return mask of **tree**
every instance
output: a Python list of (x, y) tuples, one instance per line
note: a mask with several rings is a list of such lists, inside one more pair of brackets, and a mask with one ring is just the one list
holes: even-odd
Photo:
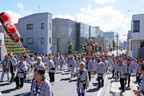
[(101, 45), (99, 48), (100, 52), (101, 52), (103, 47)]
[(97, 53), (99, 47), (98, 43), (95, 43), (95, 49)]
[(114, 38), (113, 41), (113, 50), (116, 46), (116, 44)]
[(73, 49), (73, 44), (71, 43), (69, 43), (68, 48), (68, 54), (71, 54)]

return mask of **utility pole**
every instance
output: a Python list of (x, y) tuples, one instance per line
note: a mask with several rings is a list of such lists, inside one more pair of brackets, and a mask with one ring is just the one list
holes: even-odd
[(42, 6), (38, 6), (39, 8), (39, 14), (40, 12), (40, 7)]
[(118, 55), (118, 40), (119, 36), (118, 33), (115, 37), (117, 38), (117, 57)]

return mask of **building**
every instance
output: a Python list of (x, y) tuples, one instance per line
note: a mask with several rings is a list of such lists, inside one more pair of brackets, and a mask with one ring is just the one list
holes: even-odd
[(97, 36), (102, 36), (103, 34), (103, 33), (99, 28), (98, 26), (92, 26), (82, 23), (74, 21), (68, 19), (64, 19), (56, 18), (52, 20), (52, 14), (51, 14), (47, 12), (45, 13), (37, 13), (30, 15), (24, 17), (19, 19), (17, 24), (15, 24), (21, 36), (21, 41), (24, 47), (28, 48), (31, 51), (35, 53), (39, 53), (50, 54), (50, 53), (57, 54), (57, 53), (64, 54), (68, 54), (68, 47), (69, 43), (72, 43), (73, 45), (73, 51), (77, 51), (79, 52), (83, 51), (81, 44), (85, 42), (88, 43), (90, 38), (91, 38), (94, 40), (95, 40)]
[(132, 45), (131, 41), (132, 43), (131, 38), (132, 40), (131, 31), (128, 31), (127, 38), (127, 56), (131, 57), (131, 54), (132, 50), (131, 50), (132, 48), (131, 43)]
[(113, 42), (113, 39), (110, 39), (106, 37), (102, 36), (97, 36), (99, 37), (96, 37), (95, 41), (100, 45), (98, 46), (102, 46), (102, 51), (107, 51), (112, 48), (113, 48), (113, 44), (112, 46)]
[(131, 24), (132, 38), (132, 56), (133, 58), (137, 58), (144, 59), (144, 26), (143, 28), (144, 24), (144, 14), (136, 14), (138, 15), (133, 15), (131, 23), (133, 24)]
[(109, 38), (109, 39), (113, 39), (116, 40), (116, 37), (114, 36), (118, 35), (114, 32), (103, 32), (103, 36)]
[(90, 34), (90, 26), (86, 24), (82, 23), (77, 23), (76, 28), (77, 33), (76, 31), (77, 34), (76, 35), (77, 37), (76, 42), (77, 40), (76, 45), (77, 45), (76, 48), (77, 51), (82, 52), (83, 48), (82, 50), (82, 43), (86, 42), (87, 43), (88, 43), (91, 35)]
[(86, 42), (87, 43), (88, 43), (90, 38), (92, 38), (95, 42), (95, 40), (97, 36), (101, 36), (103, 33), (104, 32), (100, 30), (98, 26), (94, 27), (96, 26), (92, 26), (82, 23), (77, 23), (77, 28), (76, 26), (77, 30), (77, 36), (76, 34), (77, 38), (77, 41), (76, 39), (77, 44), (76, 42), (77, 46), (76, 50), (80, 52), (83, 50), (82, 47), (82, 43)]
[(18, 24), (19, 25), (16, 25), (19, 32), (21, 36), (21, 43), (22, 41), (23, 46), (27, 47), (27, 48), (35, 53), (43, 53), (48, 54), (52, 53), (50, 49), (52, 46), (52, 14), (51, 14), (47, 12), (45, 13), (38, 13), (30, 15), (24, 17), (19, 19)]
[(6, 50), (5, 51), (4, 40), (4, 35), (3, 31), (0, 31), (0, 65), (1, 63), (4, 58)]
[(53, 42), (52, 43), (53, 49), (52, 53), (55, 54), (59, 53), (62, 54), (68, 54), (68, 47), (69, 43), (72, 43), (73, 45), (73, 51), (76, 51), (76, 22), (68, 19), (64, 19), (57, 18), (53, 19), (53, 25), (52, 30), (53, 28), (52, 35)]
[(52, 42), (53, 49), (52, 53), (54, 54), (57, 53), (64, 54), (68, 54), (68, 44), (71, 43), (73, 44), (73, 51), (75, 51), (82, 52), (83, 50), (81, 45), (85, 42), (88, 43), (90, 38), (94, 39), (95, 41), (95, 37), (99, 36), (97, 35), (102, 35), (102, 31), (96, 26), (96, 27), (88, 25), (83, 23), (77, 22), (67, 19), (66, 19), (57, 18), (53, 19), (53, 31), (52, 35), (53, 43)]

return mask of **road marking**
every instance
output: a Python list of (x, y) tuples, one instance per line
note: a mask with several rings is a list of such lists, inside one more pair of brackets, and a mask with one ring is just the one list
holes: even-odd
[(131, 78), (131, 82), (135, 90), (137, 89), (137, 88), (133, 82), (134, 80), (132, 76)]
[[(104, 87), (102, 87), (98, 92), (97, 96), (101, 96), (102, 90), (103, 92)], [(105, 82), (108, 76), (108, 75), (103, 76), (105, 77), (104, 82)], [(105, 83), (103, 84), (105, 85)], [(105, 86), (105, 87), (106, 87), (107, 86)]]
[(137, 90), (137, 88), (135, 84), (133, 82), (134, 80), (132, 76), (131, 78), (131, 82), (130, 85), (131, 83), (131, 88), (132, 88), (131, 92), (133, 95), (134, 96), (136, 95), (134, 93), (133, 90)]
[(1, 92), (0, 91), (0, 96), (2, 96)]

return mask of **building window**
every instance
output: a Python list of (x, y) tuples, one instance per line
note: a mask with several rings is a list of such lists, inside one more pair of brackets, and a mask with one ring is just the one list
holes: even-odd
[(41, 44), (44, 44), (44, 38), (41, 38)]
[(49, 30), (51, 30), (51, 26), (52, 27), (50, 22), (49, 25)]
[(23, 44), (23, 38), (20, 38), (20, 40)]
[(44, 23), (41, 23), (41, 29), (44, 29)]
[(33, 24), (27, 24), (27, 30), (33, 30)]
[(49, 44), (51, 44), (51, 38), (49, 38)]
[(27, 44), (33, 44), (33, 38), (27, 38)]
[(139, 32), (140, 30), (140, 20), (134, 20), (133, 23), (133, 32)]
[(131, 40), (131, 51), (132, 49), (132, 44), (133, 42)]

